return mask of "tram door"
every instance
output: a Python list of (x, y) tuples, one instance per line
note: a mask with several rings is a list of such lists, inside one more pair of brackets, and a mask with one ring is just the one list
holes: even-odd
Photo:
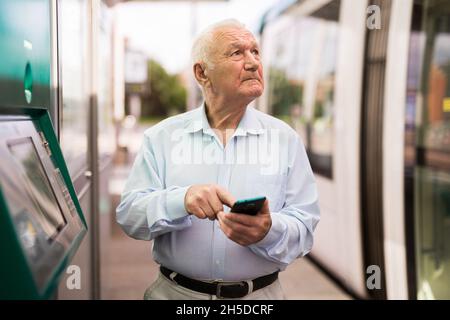
[(410, 170), (411, 197), (406, 199), (406, 208), (411, 208), (405, 213), (413, 216), (414, 243), (415, 269), (414, 275), (415, 296), (410, 298), (427, 299), (450, 299), (450, 293), (450, 2), (442, 0), (428, 0), (414, 6), (409, 58), (406, 118), (406, 168)]

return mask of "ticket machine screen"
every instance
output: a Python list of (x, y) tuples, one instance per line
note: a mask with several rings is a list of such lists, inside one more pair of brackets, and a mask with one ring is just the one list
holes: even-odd
[(59, 206), (41, 162), (37, 153), (31, 137), (29, 137), (7, 142), (11, 152), (21, 166), (26, 188), (35, 205), (35, 218), (45, 233), (49, 241), (53, 240), (61, 229), (66, 225), (66, 221)]

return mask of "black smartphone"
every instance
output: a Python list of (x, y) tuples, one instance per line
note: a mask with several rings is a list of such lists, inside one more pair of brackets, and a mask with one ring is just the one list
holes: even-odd
[(236, 213), (241, 213), (251, 215), (256, 215), (261, 209), (266, 199), (266, 197), (254, 197), (256, 198), (244, 199), (236, 201), (232, 208), (231, 207), (231, 212)]

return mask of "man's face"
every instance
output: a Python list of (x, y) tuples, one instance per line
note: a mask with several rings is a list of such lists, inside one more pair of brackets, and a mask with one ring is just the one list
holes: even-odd
[(213, 69), (208, 70), (208, 76), (211, 82), (213, 92), (232, 99), (236, 98), (240, 99), (243, 98), (251, 101), (262, 94), (264, 88), (263, 69), (260, 60), (259, 46), (251, 33), (247, 30), (239, 28), (224, 28), (216, 31), (214, 41), (217, 45), (211, 50), (210, 59), (213, 65)]

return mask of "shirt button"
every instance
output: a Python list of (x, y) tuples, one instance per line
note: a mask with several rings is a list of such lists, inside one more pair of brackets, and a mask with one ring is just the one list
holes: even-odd
[(220, 265), (220, 261), (218, 260), (216, 260), (216, 264), (219, 265)]

